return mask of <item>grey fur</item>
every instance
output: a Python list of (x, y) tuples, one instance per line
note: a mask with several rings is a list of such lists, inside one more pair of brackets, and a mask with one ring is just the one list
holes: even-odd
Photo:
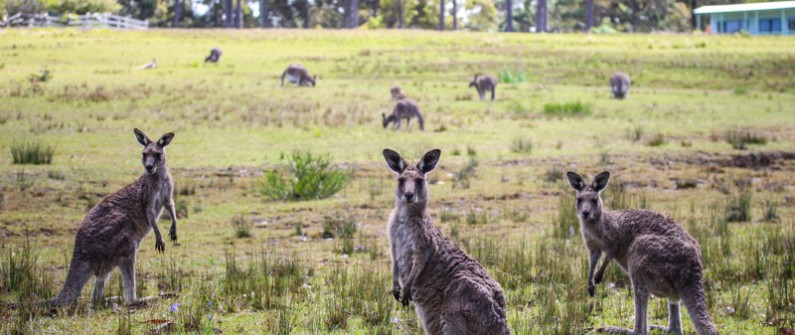
[[(669, 327), (651, 326), (672, 333), (682, 334), (679, 312), (680, 301), (684, 304), (698, 333), (702, 335), (718, 334), (708, 314), (705, 294), (701, 281), (703, 276), (700, 247), (696, 240), (670, 218), (650, 210), (629, 210), (611, 211), (603, 210), (600, 192), (608, 186), (609, 172), (601, 173), (595, 177), (593, 183), (588, 185), (581, 176), (573, 172), (567, 172), (568, 182), (577, 192), (576, 210), (580, 223), (582, 236), (590, 257), (588, 277), (588, 293), (594, 295), (594, 284), (600, 283), (607, 265), (613, 258), (630, 277), (635, 296), (635, 330), (612, 327), (602, 328), (599, 332), (648, 335), (647, 310), (650, 293), (669, 300)], [(606, 256), (598, 270), (593, 273), (603, 252)]]
[(222, 54), (222, 50), (220, 48), (216, 47), (211, 49), (210, 55), (206, 57), (204, 63), (209, 62), (216, 63), (219, 61)]
[(621, 72), (616, 72), (610, 79), (612, 97), (616, 99), (623, 99), (627, 96), (631, 83), (629, 75), (625, 73)]
[(495, 93), (496, 87), (498, 82), (496, 78), (491, 76), (483, 76), (475, 75), (473, 81), (469, 83), (469, 87), (475, 87), (478, 93), (481, 101), (485, 99), (485, 93), (489, 91), (491, 92), (491, 100), (493, 101), (495, 97)]
[(125, 303), (130, 304), (136, 303), (135, 280), (135, 263), (139, 245), (150, 230), (154, 230), (156, 241), (155, 246), (158, 251), (164, 253), (165, 243), (157, 226), (157, 222), (165, 205), (172, 219), (172, 223), (169, 234), (172, 241), (177, 242), (177, 221), (172, 197), (173, 183), (166, 162), (165, 148), (174, 137), (173, 133), (164, 134), (157, 142), (152, 141), (139, 129), (134, 130), (137, 141), (144, 146), (142, 160), (145, 170), (137, 181), (108, 196), (90, 210), (79, 226), (70, 267), (63, 289), (50, 303), (56, 306), (74, 304), (85, 284), (93, 276), (97, 276), (92, 297), (95, 302), (103, 298), (106, 281), (113, 269), (119, 267), (121, 271)]
[(402, 120), (406, 118), (406, 126), (410, 126), (410, 119), (414, 117), (418, 119), (420, 130), (424, 130), (424, 120), (417, 102), (403, 94), (399, 86), (393, 86), (390, 90), (392, 99), (397, 101), (392, 113), (388, 116), (382, 113), (382, 124), (385, 129), (390, 123), (394, 123), (394, 129), (400, 129)]
[(288, 68), (282, 73), (281, 78), (281, 86), (283, 86), (285, 77), (288, 77), (288, 81), (297, 85), (298, 86), (308, 86), (311, 84), (313, 88), (316, 83), (316, 76), (311, 76), (306, 68), (301, 64), (296, 63), (288, 66)]
[(411, 301), (427, 335), (446, 334), (450, 335), (485, 334), (505, 335), (510, 333), (506, 321), (506, 303), (502, 288), (486, 271), (481, 265), (444, 237), (433, 224), (427, 209), (428, 193), (425, 177), (437, 164), (441, 151), (436, 149), (425, 154), (417, 165), (410, 165), (395, 151), (386, 148), (383, 153), (389, 168), (398, 174), (398, 184), (395, 190), (396, 204), (390, 215), (387, 227), (393, 264), (393, 296), (405, 306)]

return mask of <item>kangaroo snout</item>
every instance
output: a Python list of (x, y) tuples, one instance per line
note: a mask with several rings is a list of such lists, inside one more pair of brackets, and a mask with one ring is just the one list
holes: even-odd
[(415, 199), (413, 193), (406, 193), (405, 192), (404, 197), (407, 203), (413, 203)]

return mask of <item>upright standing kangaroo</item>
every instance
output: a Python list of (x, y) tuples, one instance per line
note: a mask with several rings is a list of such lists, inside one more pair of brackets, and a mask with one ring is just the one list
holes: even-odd
[(485, 93), (489, 91), (491, 92), (491, 101), (493, 101), (495, 97), (495, 92), (498, 80), (496, 78), (491, 76), (483, 76), (475, 75), (473, 81), (469, 83), (469, 87), (475, 87), (478, 93), (481, 101), (485, 99)]
[(282, 73), (281, 78), (281, 86), (283, 86), (285, 77), (287, 77), (289, 83), (297, 84), (295, 85), (299, 86), (309, 86), (310, 84), (314, 87), (316, 83), (316, 76), (311, 76), (306, 68), (302, 65), (297, 63), (289, 65), (287, 69)]
[(621, 72), (616, 72), (610, 79), (612, 97), (616, 99), (622, 99), (626, 98), (628, 92), (631, 84), (630, 78), (628, 74)]
[(387, 229), (391, 250), (393, 270), (393, 296), (405, 306), (412, 301), (426, 334), (465, 335), (480, 335), (484, 334), (503, 335), (510, 334), (506, 321), (506, 302), (501, 286), (492, 278), (481, 265), (444, 237), (433, 224), (427, 209), (428, 193), (425, 177), (437, 165), (441, 152), (437, 149), (430, 151), (424, 155), (418, 164), (410, 165), (395, 151), (386, 148), (383, 153), (389, 168), (397, 173), (396, 204), (389, 217)]
[(50, 303), (55, 306), (74, 304), (85, 284), (92, 276), (96, 276), (92, 300), (96, 302), (102, 300), (106, 282), (114, 268), (119, 267), (121, 271), (124, 296), (128, 305), (136, 302), (135, 266), (136, 256), (141, 242), (150, 230), (154, 230), (156, 241), (155, 246), (158, 252), (164, 253), (165, 243), (157, 225), (163, 206), (168, 210), (172, 220), (169, 235), (174, 243), (177, 239), (177, 221), (172, 197), (173, 183), (166, 162), (165, 148), (174, 137), (173, 133), (164, 134), (157, 142), (151, 141), (140, 129), (133, 129), (137, 140), (143, 147), (142, 162), (146, 170), (137, 181), (108, 196), (90, 210), (81, 223), (76, 236), (73, 255), (63, 290)]
[[(603, 210), (600, 192), (606, 188), (610, 176), (608, 172), (603, 172), (596, 176), (592, 184), (588, 186), (579, 174), (569, 171), (567, 175), (570, 186), (576, 191), (576, 211), (580, 221), (582, 237), (591, 257), (588, 275), (588, 293), (594, 295), (594, 285), (601, 282), (604, 271), (611, 260), (615, 259), (623, 270), (629, 274), (635, 297), (635, 330), (614, 327), (600, 328), (600, 332), (624, 334), (646, 335), (649, 331), (647, 320), (647, 308), (650, 294), (667, 298), (669, 306), (669, 327), (650, 326), (671, 333), (682, 334), (679, 305), (683, 302), (699, 335), (712, 335), (717, 333), (708, 313), (705, 294), (702, 284), (702, 267), (700, 247), (696, 240), (670, 218), (649, 210), (633, 210), (607, 211)], [(603, 252), (606, 256), (595, 275), (594, 271)]]

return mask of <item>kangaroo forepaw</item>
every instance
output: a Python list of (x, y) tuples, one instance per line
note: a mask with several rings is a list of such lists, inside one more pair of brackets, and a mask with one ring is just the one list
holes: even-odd
[(588, 287), (588, 294), (592, 297), (594, 297), (595, 293), (595, 286), (593, 284), (589, 284)]
[(175, 243), (177, 242), (177, 238), (176, 225), (172, 225), (172, 226), (169, 232), (169, 235), (172, 242)]
[(165, 247), (165, 243), (162, 239), (158, 239), (156, 242), (156, 250), (162, 254), (163, 252), (164, 254)]
[(603, 278), (603, 274), (600, 272), (594, 276), (594, 283), (597, 284), (601, 283)]
[(392, 293), (396, 301), (400, 302), (401, 301), (400, 296), (400, 290), (397, 286), (393, 288)]
[(411, 287), (404, 287), (401, 302), (403, 306), (407, 306), (412, 299), (411, 294)]

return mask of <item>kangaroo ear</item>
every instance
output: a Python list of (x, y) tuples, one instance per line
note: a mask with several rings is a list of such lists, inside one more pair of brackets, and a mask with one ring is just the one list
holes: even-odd
[(134, 132), (135, 136), (138, 142), (144, 147), (148, 145), (151, 141), (142, 131), (136, 128), (135, 127)]
[(394, 151), (390, 149), (384, 149), (383, 154), (387, 164), (390, 169), (399, 174), (403, 172), (407, 165), (405, 161), (398, 152)]
[(567, 178), (570, 185), (573, 189), (579, 192), (580, 191), (585, 187), (585, 183), (583, 177), (578, 174), (574, 172), (569, 171), (568, 173), (567, 171)]
[(417, 166), (418, 170), (425, 174), (431, 172), (436, 166), (440, 157), (441, 153), (440, 149), (434, 149), (424, 154)]
[(172, 140), (174, 136), (174, 133), (169, 132), (169, 133), (164, 134), (158, 141), (157, 143), (160, 147), (164, 147), (168, 145)]
[(594, 179), (592, 186), (597, 192), (601, 192), (603, 190), (607, 187), (610, 175), (610, 173), (606, 171), (597, 175)]

